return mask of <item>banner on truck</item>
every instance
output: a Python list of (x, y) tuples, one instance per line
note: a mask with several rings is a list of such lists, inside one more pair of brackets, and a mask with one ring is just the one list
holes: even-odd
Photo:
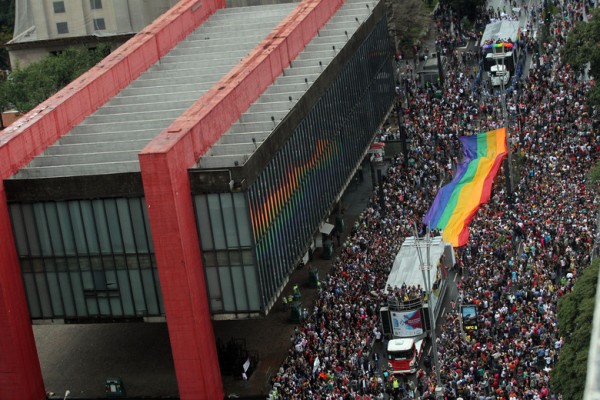
[(420, 309), (416, 310), (402, 312), (396, 311), (390, 311), (392, 321), (393, 333), (393, 337), (411, 337), (423, 334), (423, 321), (422, 321)]

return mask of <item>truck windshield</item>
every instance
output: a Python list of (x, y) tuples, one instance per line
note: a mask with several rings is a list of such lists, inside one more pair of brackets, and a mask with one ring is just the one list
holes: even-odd
[(410, 350), (396, 351), (388, 351), (388, 359), (393, 360), (405, 360), (412, 359), (414, 356), (414, 349), (408, 349)]

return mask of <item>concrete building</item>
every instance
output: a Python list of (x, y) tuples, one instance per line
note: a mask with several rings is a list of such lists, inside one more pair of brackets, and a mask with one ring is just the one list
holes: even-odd
[(251, 7), (226, 8), (223, 0), (183, 0), (88, 72), (10, 126), (0, 135), (0, 235), (0, 326), (5, 333), (0, 337), (0, 398), (43, 399), (43, 384), (30, 322), (60, 322), (165, 321), (168, 327), (181, 399), (218, 399), (223, 395), (211, 319), (267, 315), (296, 266), (310, 252), (327, 219), (336, 217), (336, 204), (364, 158), (379, 127), (392, 106), (394, 95), (392, 58), (383, 3), (361, 0), (316, 0)]
[(58, 52), (67, 47), (80, 46), (93, 49), (100, 43), (108, 43), (114, 48), (118, 47), (173, 6), (178, 0), (154, 0), (150, 1), (140, 0), (16, 0), (15, 27), (12, 40), (7, 44), (12, 67), (25, 66), (42, 58), (51, 53)]

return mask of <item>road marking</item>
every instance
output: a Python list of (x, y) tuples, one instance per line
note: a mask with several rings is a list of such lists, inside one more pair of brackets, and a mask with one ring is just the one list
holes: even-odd
[(456, 281), (456, 279), (458, 275), (456, 272), (455, 275), (453, 279), (454, 284)]
[(445, 313), (445, 306), (442, 310), (441, 315), (443, 316)]

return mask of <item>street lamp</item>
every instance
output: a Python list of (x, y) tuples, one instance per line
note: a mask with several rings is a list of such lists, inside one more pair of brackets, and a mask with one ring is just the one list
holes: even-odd
[[(443, 398), (443, 390), (441, 382), (441, 378), (438, 355), (437, 344), (436, 322), (434, 317), (432, 299), (431, 269), (432, 269), (430, 253), (431, 247), (431, 240), (429, 227), (427, 229), (425, 239), (419, 239), (416, 224), (414, 228), (415, 240), (415, 244), (420, 265), (419, 268), (421, 270), (423, 277), (424, 287), (427, 297), (428, 313), (430, 324), (430, 332), (432, 344), (433, 360), (435, 368), (436, 382), (435, 397), (439, 399)], [(426, 252), (425, 261), (422, 254), (422, 248), (425, 248)]]

